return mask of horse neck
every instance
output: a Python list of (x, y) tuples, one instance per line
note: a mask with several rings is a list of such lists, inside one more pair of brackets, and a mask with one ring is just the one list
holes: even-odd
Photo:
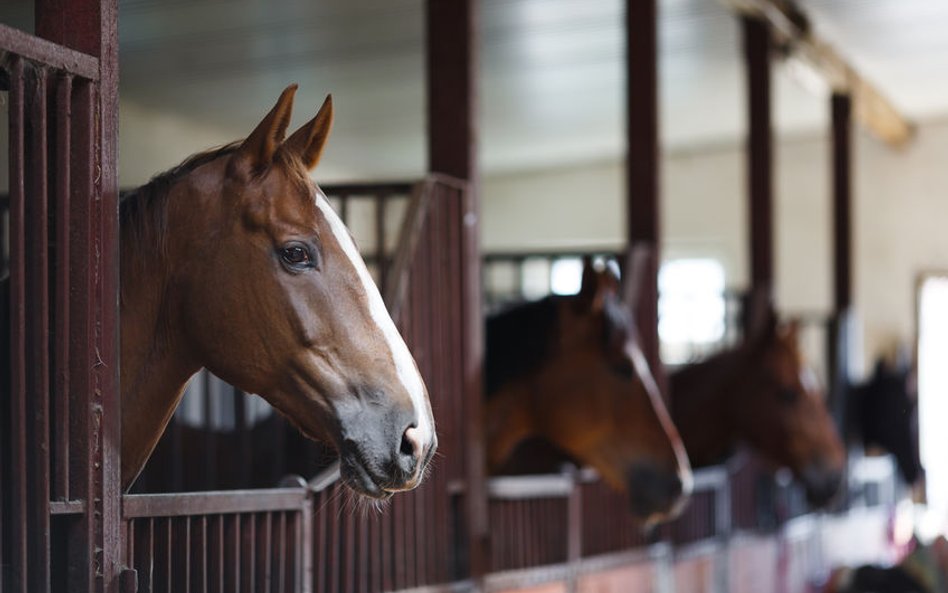
[(536, 429), (533, 419), (533, 412), (529, 385), (524, 382), (517, 382), (494, 394), (486, 403), (484, 417), (488, 468), (492, 473), (501, 467), (520, 442), (535, 435)]
[(122, 258), (121, 283), (121, 398), (122, 420), (122, 485), (127, 489), (142, 469), (169, 422), (190, 378), (200, 369), (177, 322), (178, 305), (169, 287), (173, 281), (171, 273), (176, 267), (161, 250), (143, 247), (139, 238), (123, 231), (121, 240)]
[(503, 463), (520, 441), (534, 435), (536, 429), (533, 420), (533, 397), (530, 378), (538, 372), (550, 354), (551, 345), (557, 334), (557, 303), (550, 297), (542, 300), (517, 306), (488, 319), (486, 327), (485, 391), (487, 395), (485, 410), (485, 429), (488, 451), (488, 466), (495, 470)]
[(735, 392), (741, 380), (741, 373), (746, 371), (741, 363), (742, 350), (730, 350), (699, 363), (690, 365), (671, 374), (669, 378), (671, 395), (673, 421), (677, 428), (692, 465), (697, 468), (709, 466), (719, 462), (727, 456), (737, 443), (732, 418), (736, 412), (734, 402)]

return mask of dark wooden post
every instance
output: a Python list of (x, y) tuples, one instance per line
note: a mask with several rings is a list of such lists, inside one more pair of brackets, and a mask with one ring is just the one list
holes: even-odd
[(70, 406), (85, 411), (73, 420), (81, 425), (70, 454), (82, 457), (79, 476), (74, 476), (76, 498), (84, 499), (88, 506), (70, 540), (71, 551), (68, 566), (69, 589), (77, 591), (118, 592), (123, 550), (121, 543), (120, 404), (118, 365), (118, 189), (117, 185), (118, 73), (117, 0), (37, 0), (35, 8), (36, 32), (40, 37), (99, 58), (98, 82), (77, 84), (73, 89), (76, 130), (72, 151), (71, 270), (73, 274), (70, 338)]
[(741, 16), (747, 77), (748, 119), (747, 164), (750, 234), (750, 291), (758, 293), (763, 292), (768, 301), (772, 298), (774, 280), (773, 243), (773, 170), (771, 108), (771, 83), (770, 60), (772, 43), (768, 24), (761, 19), (749, 16)]
[(476, 584), (487, 571), (488, 524), (481, 403), (482, 397), (483, 323), (481, 309), (478, 170), (477, 155), (477, 58), (478, 36), (476, 12), (478, 0), (426, 0), (426, 45), (428, 129), (428, 167), (430, 172), (446, 174), (469, 182), (469, 195), (461, 214), (466, 236), (463, 254), (463, 270), (464, 296), (462, 306), (465, 330), (464, 359), (465, 412), (467, 447), (467, 489), (468, 569)]
[(834, 272), (834, 312), (838, 314), (847, 311), (852, 306), (851, 229), (851, 98), (848, 94), (834, 93), (831, 100), (833, 151), (833, 186)]
[(626, 161), (627, 233), (628, 249), (643, 245), (648, 248), (647, 266), (643, 273), (643, 285), (638, 288), (639, 297), (636, 306), (636, 317), (643, 350), (660, 386), (665, 385), (659, 351), (657, 274), (660, 257), (659, 165), (657, 51), (657, 0), (626, 0), (626, 30), (627, 44), (626, 67), (626, 125), (627, 150)]
[(832, 159), (833, 245), (834, 277), (833, 310), (829, 339), (830, 373), (830, 406), (841, 426), (845, 426), (845, 394), (850, 377), (849, 347), (851, 336), (852, 280), (852, 223), (851, 192), (852, 102), (849, 94), (833, 93), (831, 100), (832, 130)]

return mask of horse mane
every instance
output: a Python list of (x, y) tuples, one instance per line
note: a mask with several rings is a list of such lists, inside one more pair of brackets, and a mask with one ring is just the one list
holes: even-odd
[(122, 195), (119, 206), (119, 220), (122, 237), (129, 239), (129, 245), (156, 250), (159, 254), (164, 255), (167, 230), (167, 198), (171, 189), (176, 183), (199, 167), (236, 151), (242, 141), (237, 141), (230, 144), (193, 154), (175, 167), (154, 176), (145, 184)]
[[(701, 376), (703, 384), (709, 387), (716, 387), (733, 376), (749, 352), (745, 346), (739, 346), (735, 348), (727, 348), (712, 355), (700, 361), (684, 365), (670, 374), (669, 378), (673, 383), (679, 381), (686, 382), (694, 376)], [(677, 394), (672, 386), (673, 393)]]
[(485, 357), (485, 392), (489, 397), (507, 383), (524, 376), (539, 368), (551, 353), (559, 323), (556, 304), (557, 297), (549, 296), (540, 300), (516, 305), (489, 317), (486, 324), (486, 351), (489, 355)]

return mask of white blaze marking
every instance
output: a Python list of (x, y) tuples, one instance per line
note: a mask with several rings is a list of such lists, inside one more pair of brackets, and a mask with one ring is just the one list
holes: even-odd
[(410, 396), (418, 421), (419, 440), (426, 446), (430, 444), (433, 431), (433, 420), (426, 402), (424, 385), (411, 354), (390, 316), (378, 289), (354, 243), (348, 229), (335, 212), (323, 194), (318, 191), (316, 195), (316, 204), (326, 218), (335, 237), (357, 272), (364, 288), (372, 318), (383, 334), (389, 346), (399, 379)]
[(820, 385), (815, 373), (808, 367), (804, 366), (799, 373), (800, 383), (807, 392), (815, 392), (820, 389)]

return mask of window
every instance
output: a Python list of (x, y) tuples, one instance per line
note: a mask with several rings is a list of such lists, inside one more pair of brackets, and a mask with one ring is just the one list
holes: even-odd
[(929, 537), (942, 532), (948, 524), (948, 466), (945, 462), (945, 452), (948, 448), (948, 432), (943, 424), (948, 416), (948, 367), (944, 364), (948, 357), (948, 277), (930, 277), (922, 283), (918, 306), (918, 395), (919, 441), (921, 461), (926, 470), (928, 511), (920, 526), (923, 537)]
[(720, 261), (708, 258), (690, 258), (669, 261), (661, 266), (658, 280), (659, 290), (659, 331), (662, 359), (667, 364), (681, 364), (707, 352), (724, 338), (726, 314), (725, 291), (725, 273)]

